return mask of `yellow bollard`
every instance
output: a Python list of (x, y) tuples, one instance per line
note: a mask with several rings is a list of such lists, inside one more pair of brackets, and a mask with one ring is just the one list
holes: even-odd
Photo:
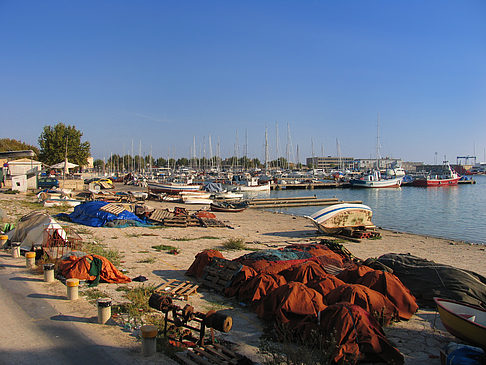
[(0, 248), (4, 248), (3, 247), (7, 241), (8, 240), (8, 236), (6, 235), (0, 235)]
[(50, 263), (43, 265), (44, 273), (44, 282), (48, 282), (49, 283), (54, 282), (54, 264)]
[(30, 269), (34, 269), (36, 267), (35, 262), (36, 253), (34, 252), (28, 252), (25, 254), (26, 262), (26, 268)]
[(147, 357), (152, 356), (156, 353), (156, 338), (158, 331), (157, 327), (153, 325), (145, 325), (141, 327), (142, 343), (142, 350), (143, 356)]
[(79, 279), (73, 278), (66, 280), (67, 292), (67, 299), (70, 300), (76, 300), (78, 299)]

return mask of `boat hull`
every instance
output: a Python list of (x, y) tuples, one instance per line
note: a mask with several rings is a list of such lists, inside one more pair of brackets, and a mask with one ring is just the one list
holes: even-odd
[(395, 178), (393, 179), (387, 179), (375, 181), (358, 180), (358, 179), (351, 180), (350, 183), (353, 188), (397, 188), (401, 186), (402, 178)]
[(444, 179), (423, 179), (421, 178), (415, 179), (412, 183), (413, 186), (423, 187), (442, 186), (451, 186), (458, 185), (458, 183), (460, 179), (460, 177), (456, 177), (458, 178)]
[(486, 310), (478, 306), (446, 299), (434, 298), (435, 303), (436, 302), (440, 318), (445, 328), (453, 335), (461, 339), (486, 349)]
[(257, 192), (268, 191), (268, 193), (271, 189), (270, 187), (270, 183), (267, 183), (269, 184), (250, 186), (242, 185), (236, 187), (234, 191), (241, 192)]
[(200, 191), (201, 189), (201, 185), (176, 184), (164, 184), (152, 183), (148, 183), (148, 187), (151, 192), (156, 193), (161, 193), (176, 194), (182, 192), (189, 192)]
[(325, 208), (315, 213), (309, 217), (314, 224), (321, 233), (331, 234), (341, 232), (344, 228), (363, 227), (369, 227), (374, 225), (371, 220), (372, 216), (372, 211), (370, 207), (362, 204), (354, 204), (342, 203), (340, 204), (335, 204)]

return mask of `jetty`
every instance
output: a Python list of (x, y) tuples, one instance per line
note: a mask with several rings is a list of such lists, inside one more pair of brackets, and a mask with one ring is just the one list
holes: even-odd
[(307, 182), (289, 183), (279, 184), (277, 183), (271, 184), (271, 190), (294, 190), (317, 189), (322, 189), (343, 188), (350, 187), (350, 184), (346, 182), (330, 181), (328, 182)]
[(343, 201), (336, 198), (318, 199), (315, 195), (310, 197), (299, 197), (277, 198), (273, 198), (253, 199), (249, 201), (249, 208), (257, 208), (261, 209), (266, 208), (294, 207), (313, 206), (321, 206), (338, 204), (343, 203), (362, 204), (362, 201)]

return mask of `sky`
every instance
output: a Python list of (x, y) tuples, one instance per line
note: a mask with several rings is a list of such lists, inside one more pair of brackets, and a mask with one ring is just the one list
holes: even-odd
[(486, 4), (483, 0), (331, 1), (264, 1), (149, 1), (34, 1), (0, 0), (0, 138), (13, 138), (35, 145), (43, 127), (61, 122), (76, 126), (90, 143), (93, 157), (102, 159), (116, 154), (136, 153), (158, 157), (182, 157), (219, 155), (226, 157), (236, 154), (264, 159), (266, 129), (270, 160), (282, 155), (295, 162), (298, 156), (301, 162), (313, 154), (361, 158), (375, 158), (378, 140), (380, 154), (409, 161), (434, 162), (445, 158), (455, 163), (457, 156), (476, 155), (479, 161), (486, 160)]

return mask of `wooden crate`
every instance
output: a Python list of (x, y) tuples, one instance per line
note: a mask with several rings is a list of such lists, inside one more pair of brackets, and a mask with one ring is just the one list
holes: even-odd
[(156, 209), (150, 214), (149, 219), (160, 223), (163, 223), (165, 218), (173, 217), (175, 215), (166, 209)]
[(204, 268), (203, 274), (201, 282), (204, 286), (214, 289), (221, 292), (230, 285), (234, 277), (241, 269), (242, 265), (236, 262), (220, 258), (213, 257), (211, 262)]
[(224, 346), (219, 344), (213, 344), (197, 347), (192, 348), (185, 351), (176, 353), (177, 358), (184, 364), (189, 365), (210, 365), (214, 364), (218, 365), (229, 364), (237, 364), (239, 360), (240, 356), (228, 349)]
[(155, 292), (162, 294), (169, 295), (174, 298), (182, 298), (187, 301), (189, 296), (196, 294), (199, 287), (200, 286), (189, 281), (182, 281), (175, 279), (169, 279), (168, 281), (164, 282), (156, 287)]
[(176, 217), (166, 218), (162, 221), (164, 225), (170, 227), (188, 227), (187, 216), (174, 216)]
[(113, 214), (117, 216), (122, 213), (125, 209), (124, 207), (116, 204), (110, 203), (100, 208), (101, 211), (104, 211)]

